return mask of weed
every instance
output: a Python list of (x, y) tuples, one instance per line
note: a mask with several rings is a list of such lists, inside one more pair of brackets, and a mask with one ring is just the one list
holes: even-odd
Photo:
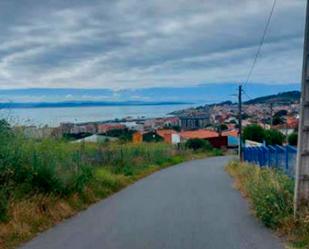
[(293, 203), (294, 181), (280, 171), (267, 168), (261, 168), (257, 166), (239, 163), (240, 162), (232, 162), (225, 168), (235, 179), (235, 185), (243, 194), (249, 198), (256, 215), (266, 226), (271, 228), (286, 236), (293, 248), (308, 248), (309, 242), (309, 225), (308, 218), (309, 211), (304, 209), (303, 213), (295, 220), (293, 216)]

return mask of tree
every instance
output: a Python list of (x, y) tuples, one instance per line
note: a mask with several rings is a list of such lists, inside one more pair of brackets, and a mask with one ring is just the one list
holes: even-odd
[(279, 125), (284, 123), (283, 119), (279, 116), (275, 115), (273, 118), (273, 125)]
[(265, 131), (261, 126), (254, 124), (253, 124), (245, 127), (243, 131), (243, 140), (249, 140), (258, 142), (262, 143), (264, 141), (265, 135)]
[(280, 131), (272, 129), (268, 130), (266, 130), (264, 131), (265, 139), (267, 145), (282, 145), (285, 139), (285, 137)]
[(298, 133), (294, 132), (288, 136), (288, 141), (289, 145), (293, 146), (297, 146), (298, 140)]
[(288, 113), (288, 111), (284, 110), (278, 110), (280, 111), (276, 112), (274, 116), (277, 116), (282, 117), (287, 115)]
[(228, 126), (225, 124), (220, 124), (220, 130), (223, 131), (228, 130)]
[(248, 140), (256, 141), (261, 143), (265, 141), (267, 145), (282, 145), (285, 139), (285, 137), (280, 131), (272, 129), (270, 130), (266, 130), (261, 127), (261, 126), (254, 124), (255, 125), (250, 125), (245, 128), (243, 134), (243, 139)]

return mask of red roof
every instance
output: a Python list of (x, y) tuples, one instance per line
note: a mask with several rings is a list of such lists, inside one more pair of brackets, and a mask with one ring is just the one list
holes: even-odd
[(169, 129), (161, 129), (163, 130), (158, 130), (156, 131), (159, 136), (164, 137), (166, 135), (178, 133), (176, 131)]
[(237, 133), (239, 133), (238, 130), (234, 129), (232, 130), (224, 131), (222, 132), (222, 136), (227, 136), (238, 137), (239, 134)]
[(180, 136), (183, 138), (187, 139), (198, 138), (203, 139), (215, 137), (217, 137), (220, 135), (216, 132), (211, 130), (206, 130), (202, 129), (204, 130), (187, 131), (180, 132)]

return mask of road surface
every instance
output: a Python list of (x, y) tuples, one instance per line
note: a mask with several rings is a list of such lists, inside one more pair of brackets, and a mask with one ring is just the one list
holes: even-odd
[(22, 249), (280, 249), (284, 248), (278, 238), (277, 238), (251, 215), (247, 203), (232, 186), (232, 180), (224, 170), (224, 166), (231, 157), (217, 157), (187, 162), (161, 171), (141, 180), (111, 197), (92, 206), (87, 210), (43, 233), (33, 240), (22, 247)]

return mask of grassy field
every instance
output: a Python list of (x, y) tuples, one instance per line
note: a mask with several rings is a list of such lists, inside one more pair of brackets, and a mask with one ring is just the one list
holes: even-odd
[(61, 140), (49, 139), (38, 141), (25, 138), (21, 133), (12, 130), (3, 123), (0, 126), (0, 227), (0, 248), (8, 249), (13, 248), (21, 243), (30, 239), (38, 233), (69, 217), (86, 208), (91, 204), (100, 200), (116, 192), (139, 179), (165, 167), (177, 164), (190, 159), (220, 154), (217, 150), (198, 151), (194, 152), (188, 149), (177, 149), (173, 146), (162, 143), (150, 143), (137, 145), (130, 143), (76, 144)]
[(287, 177), (283, 172), (270, 169), (262, 169), (256, 166), (246, 164), (242, 164), (238, 162), (232, 162), (225, 168), (235, 180), (235, 187), (240, 190), (243, 195), (248, 198), (255, 214), (266, 226), (276, 231), (279, 236), (284, 236), (287, 240), (288, 248), (309, 248), (309, 212), (308, 208), (304, 208), (302, 214), (295, 220), (293, 216), (293, 200), (294, 184), (293, 180)]

